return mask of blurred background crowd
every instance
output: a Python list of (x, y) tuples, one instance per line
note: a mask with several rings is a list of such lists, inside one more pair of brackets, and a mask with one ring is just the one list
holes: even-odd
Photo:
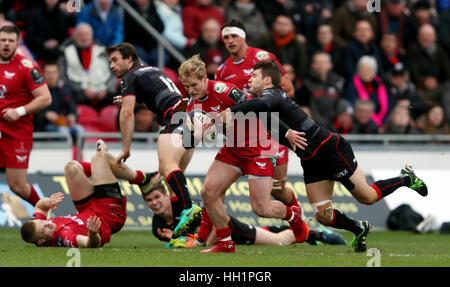
[[(450, 106), (450, 0), (380, 0), (380, 12), (370, 12), (366, 0), (129, 0), (127, 2), (186, 58), (198, 53), (207, 65), (208, 77), (214, 80), (214, 72), (230, 56), (221, 40), (220, 29), (227, 20), (236, 19), (244, 23), (249, 46), (260, 48), (275, 54), (290, 76), (296, 90), (294, 100), (308, 112), (315, 121), (334, 131), (344, 134), (449, 134)], [(104, 47), (126, 41), (135, 45), (143, 62), (152, 65), (158, 65), (157, 41), (132, 17), (111, 0), (81, 0), (81, 11), (77, 12), (67, 8), (67, 1), (55, 0), (0, 0), (0, 26), (12, 23), (18, 25), (22, 32), (19, 52), (32, 58), (40, 67), (53, 97), (52, 105), (34, 117), (35, 131), (59, 131), (74, 135), (83, 131), (100, 132), (118, 131), (117, 114), (119, 109), (112, 104), (113, 97), (118, 94), (119, 80), (109, 71), (109, 64), (104, 52)], [(136, 108), (136, 127), (137, 132), (157, 132), (158, 126), (153, 113), (144, 108)], [(167, 52), (163, 55), (164, 70), (181, 89), (176, 72), (180, 63)]]

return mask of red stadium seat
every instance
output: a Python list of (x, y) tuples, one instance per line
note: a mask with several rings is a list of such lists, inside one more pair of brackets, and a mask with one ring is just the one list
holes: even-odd
[(78, 123), (82, 125), (82, 126), (89, 125), (100, 125), (100, 122), (99, 115), (96, 110), (92, 107), (85, 105), (77, 105), (78, 119)]
[(105, 107), (100, 111), (100, 123), (103, 131), (106, 132), (114, 132), (118, 131), (117, 118), (117, 116), (119, 111), (119, 107), (115, 105), (109, 105)]
[[(99, 132), (103, 132), (101, 126), (98, 112), (92, 107), (85, 105), (77, 105), (78, 119), (78, 123), (84, 127), (86, 133)], [(94, 142), (97, 140), (95, 139), (87, 139), (86, 142)]]

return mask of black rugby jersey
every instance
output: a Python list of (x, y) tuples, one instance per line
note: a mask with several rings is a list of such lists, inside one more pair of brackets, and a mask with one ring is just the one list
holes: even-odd
[(271, 88), (263, 91), (261, 97), (250, 99), (245, 102), (230, 108), (232, 112), (241, 112), (245, 113), (252, 112), (260, 113), (261, 112), (266, 112), (277, 113), (281, 123), (279, 140), (281, 144), (285, 145), (292, 149), (292, 147), (287, 140), (282, 132), (283, 130), (282, 125), (283, 121), (290, 129), (305, 133), (305, 138), (307, 139), (308, 147), (303, 151), (297, 148), (296, 151), (297, 155), (302, 158), (306, 158), (310, 157), (319, 145), (331, 135), (331, 132), (314, 122), (303, 110), (297, 103), (292, 100), (281, 90), (277, 88)]
[(173, 82), (169, 77), (156, 67), (145, 65), (139, 63), (134, 65), (123, 77), (121, 81), (121, 94), (123, 97), (128, 96), (135, 96), (137, 104), (145, 104), (147, 108), (156, 114), (158, 123), (161, 125), (161, 121), (166, 111), (173, 107), (182, 97), (181, 93)]

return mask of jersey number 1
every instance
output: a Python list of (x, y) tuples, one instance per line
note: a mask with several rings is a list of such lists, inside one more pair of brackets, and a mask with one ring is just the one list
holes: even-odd
[(179, 94), (180, 96), (181, 94), (181, 92), (179, 90), (176, 86), (171, 79), (163, 76), (160, 76), (159, 78), (168, 88), (171, 92), (174, 92)]

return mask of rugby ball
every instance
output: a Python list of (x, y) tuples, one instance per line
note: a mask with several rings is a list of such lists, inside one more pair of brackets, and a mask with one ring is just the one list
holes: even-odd
[[(189, 114), (190, 121), (188, 121), (189, 128), (193, 131), (194, 129), (194, 120), (199, 120), (197, 121), (203, 124), (203, 123), (207, 123), (213, 121), (212, 117), (206, 112), (202, 110), (192, 110)], [(217, 129), (215, 124), (213, 124), (205, 131), (202, 138), (202, 142), (210, 143), (215, 142), (217, 133)]]

